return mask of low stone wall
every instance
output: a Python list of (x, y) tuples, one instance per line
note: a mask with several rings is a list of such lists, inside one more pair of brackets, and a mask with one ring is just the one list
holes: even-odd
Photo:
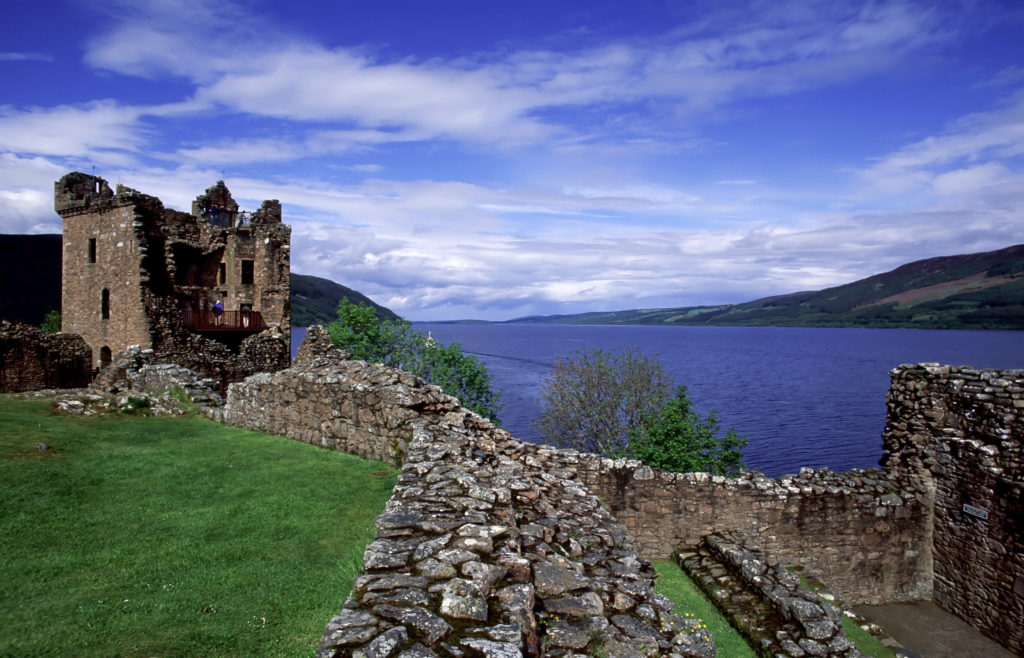
[(862, 658), (861, 654), (848, 639), (842, 626), (843, 611), (813, 591), (802, 586), (799, 576), (787, 568), (768, 558), (733, 535), (715, 535), (706, 536), (697, 552), (681, 553), (678, 558), (680, 565), (701, 588), (721, 609), (759, 655), (773, 658), (777, 656), (817, 656), (831, 658)]
[(934, 490), (934, 599), (937, 604), (965, 619), (1018, 654), (1024, 654), (1024, 452), (1024, 370), (976, 370), (971, 368), (922, 364), (894, 369), (888, 401), (888, 421), (885, 433), (886, 454), (883, 460), (888, 470), (919, 479)]
[(741, 533), (780, 563), (800, 567), (837, 590), (851, 603), (876, 603), (925, 599), (931, 595), (931, 550), (927, 524), (922, 521), (931, 513), (928, 492), (873, 470), (838, 474), (823, 470), (803, 469), (800, 474), (773, 479), (755, 472), (733, 479), (700, 473), (671, 473), (651, 468), (636, 461), (614, 461), (583, 453), (576, 468), (580, 478), (637, 539), (643, 554), (651, 559), (671, 556), (675, 550), (695, 547), (706, 534), (728, 532)]
[(377, 539), (366, 548), (363, 574), (356, 579), (353, 594), (321, 639), (319, 656), (464, 656), (714, 656), (710, 635), (697, 622), (672, 613), (672, 603), (652, 591), (656, 573), (639, 557), (629, 535), (571, 475), (560, 452), (518, 442), (502, 431), (478, 426), (479, 417), (449, 415), (416, 430), (392, 499), (378, 521)]
[(79, 388), (87, 385), (92, 377), (91, 350), (80, 336), (73, 334), (47, 334), (30, 325), (0, 321), (0, 393), (62, 388)]
[(189, 334), (172, 345), (162, 345), (159, 349), (149, 348), (143, 349), (137, 345), (130, 346), (115, 356), (110, 364), (98, 373), (92, 383), (92, 387), (101, 389), (120, 386), (132, 371), (136, 371), (145, 364), (174, 364), (201, 374), (205, 384), (221, 396), (225, 395), (230, 383), (240, 381), (255, 373), (280, 371), (290, 365), (290, 350), (287, 334), (275, 327), (245, 338), (240, 344), (238, 354), (232, 352), (226, 345), (197, 334)]
[[(628, 533), (573, 476), (577, 454), (523, 443), (458, 405), (457, 400), (399, 370), (340, 359), (340, 353), (312, 350), (305, 344), (293, 367), (283, 372), (256, 375), (230, 387), (226, 406), (208, 412), (228, 423), (279, 433), (299, 440), (403, 465), (394, 494), (377, 521), (377, 535), (364, 554), (364, 571), (355, 581), (353, 594), (339, 614), (331, 620), (320, 644), (319, 656), (564, 656), (584, 654), (618, 656), (714, 656), (713, 640), (697, 621), (672, 614), (672, 603), (653, 592), (654, 570), (639, 555)], [(313, 328), (308, 344), (323, 337)]]

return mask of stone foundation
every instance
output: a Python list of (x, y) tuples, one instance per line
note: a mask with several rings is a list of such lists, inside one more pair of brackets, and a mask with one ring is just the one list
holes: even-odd
[(92, 378), (91, 350), (81, 337), (73, 334), (46, 334), (39, 329), (25, 324), (0, 321), (0, 393), (60, 388), (76, 388), (86, 386)]
[(743, 539), (730, 535), (715, 535), (706, 536), (695, 553), (683, 553), (678, 556), (680, 565), (722, 611), (759, 654), (771, 658), (782, 656), (797, 658), (816, 656), (832, 658), (861, 658), (861, 654), (848, 639), (842, 626), (843, 611), (816, 593), (802, 586), (798, 575), (747, 545)]
[(852, 603), (876, 603), (927, 599), (931, 594), (931, 558), (929, 527), (921, 521), (931, 512), (927, 492), (879, 471), (856, 471), (840, 474), (805, 468), (800, 474), (771, 479), (759, 473), (748, 473), (733, 479), (701, 473), (673, 473), (651, 468), (637, 461), (603, 459), (595, 455), (581, 454), (575, 472), (637, 539), (643, 554), (650, 559), (670, 557), (677, 550), (694, 548), (710, 533), (738, 532), (748, 537), (781, 564), (802, 567), (811, 575), (827, 583)]

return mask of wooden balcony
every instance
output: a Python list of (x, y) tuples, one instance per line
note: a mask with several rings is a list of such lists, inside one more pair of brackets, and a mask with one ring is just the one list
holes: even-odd
[(217, 314), (210, 310), (199, 311), (193, 310), (182, 310), (183, 317), (187, 330), (204, 333), (221, 331), (244, 332), (251, 332), (255, 333), (267, 328), (262, 319), (260, 312), (256, 311), (227, 311)]

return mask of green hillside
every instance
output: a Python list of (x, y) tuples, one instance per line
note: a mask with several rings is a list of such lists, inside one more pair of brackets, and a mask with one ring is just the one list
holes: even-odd
[(740, 304), (656, 309), (638, 309), (613, 312), (519, 318), (511, 322), (570, 324), (713, 325), (929, 328), (958, 329), (1024, 329), (1024, 244), (996, 251), (936, 258), (913, 262), (891, 271), (847, 284), (823, 290), (768, 297)]
[(0, 319), (22, 322), (39, 326), (48, 310), (60, 310), (61, 299), (62, 236), (53, 234), (29, 235), (0, 234)]
[(400, 318), (390, 310), (377, 304), (363, 294), (330, 280), (313, 276), (291, 273), (291, 326), (306, 327), (316, 324), (326, 324), (337, 319), (337, 311), (338, 305), (343, 297), (356, 304), (362, 303), (373, 307), (376, 311), (378, 318), (396, 320)]

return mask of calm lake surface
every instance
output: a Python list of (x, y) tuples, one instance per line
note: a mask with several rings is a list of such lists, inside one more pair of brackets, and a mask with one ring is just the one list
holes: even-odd
[[(541, 387), (556, 358), (580, 350), (632, 347), (648, 355), (657, 355), (672, 380), (686, 386), (699, 411), (716, 410), (723, 427), (732, 427), (749, 441), (743, 453), (747, 466), (774, 476), (798, 471), (802, 467), (828, 467), (835, 471), (875, 467), (881, 455), (881, 435), (885, 422), (885, 398), (889, 385), (889, 370), (903, 363), (934, 362), (983, 368), (1024, 368), (1024, 332), (938, 331), (929, 330), (732, 327), (561, 326), (557, 325), (469, 325), (420, 323), (414, 328), (444, 343), (455, 342), (487, 364), (494, 386), (502, 391), (501, 424), (520, 440), (538, 441), (532, 422), (539, 415)], [(293, 332), (293, 353), (306, 331), (297, 328)]]

